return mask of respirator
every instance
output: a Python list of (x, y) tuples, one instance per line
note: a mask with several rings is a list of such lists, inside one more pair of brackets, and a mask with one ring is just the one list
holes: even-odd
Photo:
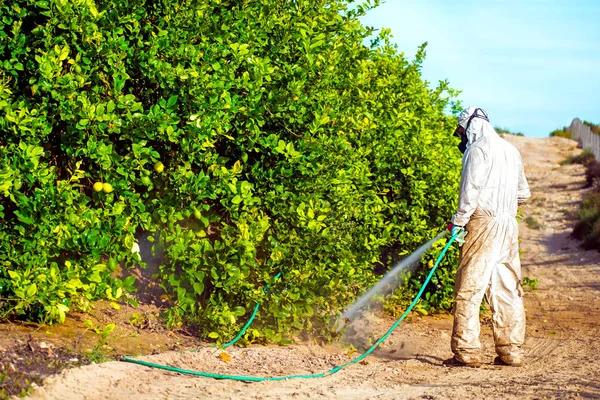
[(459, 137), (461, 140), (457, 147), (462, 154), (464, 154), (467, 148), (468, 142), (467, 132), (469, 128), (471, 121), (475, 118), (479, 118), (483, 119), (489, 123), (489, 120), (486, 112), (480, 108), (477, 108), (469, 118), (466, 125), (466, 128), (464, 128), (459, 124), (452, 135)]

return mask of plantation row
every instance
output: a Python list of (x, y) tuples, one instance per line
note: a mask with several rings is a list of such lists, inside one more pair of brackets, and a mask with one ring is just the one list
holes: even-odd
[[(1, 316), (61, 322), (69, 310), (87, 308), (93, 300), (128, 301), (136, 283), (122, 272), (140, 262), (137, 239), (145, 233), (163, 259), (156, 278), (169, 294), (173, 307), (164, 315), (169, 325), (194, 324), (213, 339), (226, 339), (239, 329), (256, 301), (265, 301), (258, 318), (262, 329), (250, 330), (247, 340), (281, 341), (288, 332), (325, 328), (330, 319), (401, 258), (438, 233), (454, 210), (461, 159), (451, 134), (456, 120), (446, 112), (456, 111), (455, 92), (442, 82), (432, 90), (420, 77), (424, 48), (410, 62), (391, 44), (389, 31), (374, 33), (358, 21), (370, 6), (350, 8), (346, 0), (205, 0), (184, 4), (180, 1), (108, 0), (16, 0), (0, 4), (0, 109), (0, 299)], [(422, 305), (425, 310), (450, 308), (455, 251), (445, 259)], [(427, 265), (401, 290), (392, 296), (391, 309), (405, 306)], [(262, 289), (281, 270), (284, 276), (265, 294)]]

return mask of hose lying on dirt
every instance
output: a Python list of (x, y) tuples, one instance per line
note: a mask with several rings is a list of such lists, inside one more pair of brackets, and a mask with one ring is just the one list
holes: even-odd
[[(459, 234), (459, 232), (451, 237), (437, 258), (434, 265), (414, 299), (410, 305), (400, 317), (381, 338), (376, 341), (365, 353), (344, 364), (335, 367), (327, 371), (315, 374), (299, 375), (291, 375), (275, 377), (261, 377), (238, 375), (234, 375), (218, 374), (200, 371), (189, 370), (143, 361), (131, 356), (124, 357), (122, 361), (174, 372), (217, 379), (223, 379), (252, 382), (269, 381), (278, 381), (302, 378), (307, 379), (324, 377), (333, 374), (350, 365), (358, 363), (365, 358), (377, 348), (397, 327), (414, 307), (422, 295), (433, 274), (449, 248)], [(230, 342), (224, 345), (224, 347), (230, 346), (241, 338), (246, 329), (250, 326), (259, 308), (259, 304), (257, 304), (249, 320), (238, 335)], [(280, 273), (274, 278), (277, 278), (282, 274)], [(268, 284), (264, 290), (268, 290)]]

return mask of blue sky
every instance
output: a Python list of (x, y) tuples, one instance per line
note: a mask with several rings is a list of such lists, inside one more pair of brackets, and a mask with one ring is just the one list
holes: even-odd
[(570, 124), (574, 117), (600, 124), (600, 0), (478, 0), (388, 0), (362, 18), (363, 25), (390, 28), (399, 50), (412, 60), (419, 45), (427, 41), (427, 56), (423, 65), (423, 78), (435, 86), (439, 80), (448, 79), (451, 87), (462, 91), (459, 98), (464, 106), (475, 105), (487, 110), (492, 124), (533, 137), (545, 137), (553, 130)]

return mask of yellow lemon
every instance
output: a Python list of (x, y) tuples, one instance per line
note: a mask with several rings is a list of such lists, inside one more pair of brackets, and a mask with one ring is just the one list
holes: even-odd
[(164, 170), (164, 166), (162, 162), (158, 161), (154, 166), (154, 170), (158, 173), (162, 173)]
[(114, 190), (113, 189), (112, 185), (108, 183), (104, 183), (102, 189), (105, 193), (110, 193)]
[(93, 185), (93, 189), (95, 192), (99, 192), (103, 190), (103, 183), (101, 182), (95, 182)]

